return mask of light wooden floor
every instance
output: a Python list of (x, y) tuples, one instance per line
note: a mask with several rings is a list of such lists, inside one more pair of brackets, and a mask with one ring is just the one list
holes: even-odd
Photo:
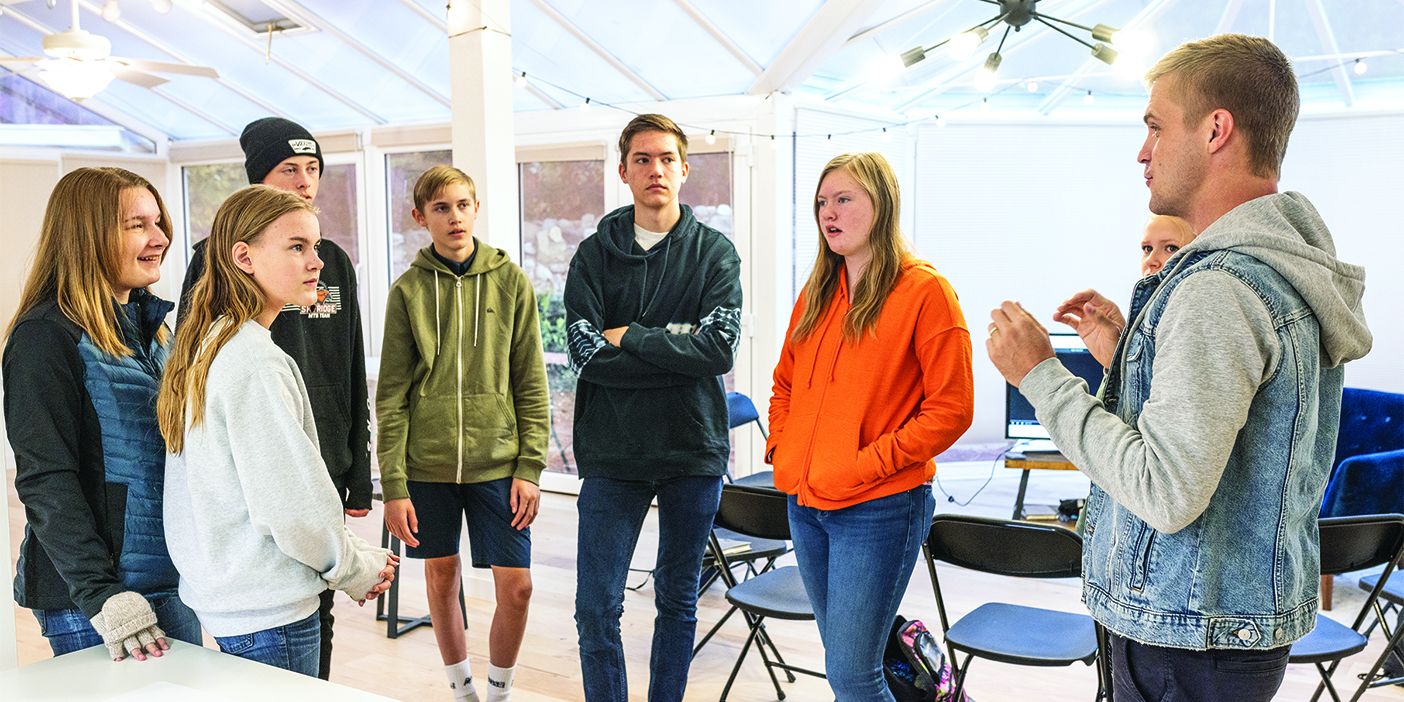
[[(516, 677), (514, 698), (520, 702), (580, 700), (582, 696), (573, 611), (577, 522), (573, 496), (547, 494), (533, 532), (535, 592), (530, 622)], [(395, 641), (384, 638), (384, 624), (374, 621), (373, 604), (361, 609), (348, 599), (338, 602), (333, 681), (401, 700), (450, 700), (432, 631), (422, 628)], [(1039, 700), (1090, 702), (1096, 687), (1095, 671), (1079, 664), (1069, 668), (1030, 668), (975, 661), (968, 684), (978, 702)], [(942, 579), (950, 614), (958, 616), (988, 600), (998, 599), (1070, 611), (1082, 611), (1076, 581), (1020, 581), (943, 568)], [(744, 640), (745, 624), (732, 620), (693, 662), (687, 701), (716, 700)], [(651, 586), (626, 595), (623, 629), (632, 700), (646, 700), (647, 666), (653, 615)], [(493, 606), (490, 574), (475, 570), (465, 574), (469, 613), (469, 644), (476, 677), (486, 674), (486, 634)], [(786, 657), (795, 664), (822, 670), (822, 649), (813, 623), (774, 622), (767, 626)], [(1017, 483), (1016, 471), (998, 469), (988, 487), (964, 508), (937, 493), (938, 510), (1007, 517)], [(1030, 502), (1049, 502), (1087, 494), (1086, 480), (1077, 474), (1036, 473), (1030, 485)], [(942, 469), (942, 487), (960, 502), (968, 501), (990, 474), (989, 463), (949, 464)], [(925, 566), (919, 562), (900, 611), (905, 617), (925, 619), (933, 630), (940, 630)], [(773, 690), (753, 650), (729, 698), (738, 702), (776, 699)], [(15, 608), (21, 665), (51, 656), (30, 611)], [(400, 575), (402, 611), (413, 615), (426, 612), (420, 563), (406, 559)], [(1277, 700), (1308, 700), (1315, 686), (1316, 673), (1310, 666), (1291, 666)], [(798, 682), (784, 685), (790, 701), (834, 699), (823, 681), (801, 676)], [(23, 513), (13, 488), (13, 470), (6, 475), (11, 534), (10, 561), (12, 567), (23, 531)], [(699, 636), (727, 610), (722, 593), (716, 588), (704, 596), (698, 611)], [(1335, 617), (1350, 618), (1364, 597), (1352, 584), (1337, 582)], [(1336, 679), (1349, 681), (1382, 647), (1378, 633), (1366, 653), (1351, 658)], [(654, 522), (649, 521), (635, 556), (635, 565), (647, 565), (656, 547)], [(353, 529), (365, 539), (379, 542), (379, 509), (369, 517), (354, 521)], [(1404, 689), (1389, 688), (1372, 691), (1363, 698), (1371, 701), (1404, 700)]]

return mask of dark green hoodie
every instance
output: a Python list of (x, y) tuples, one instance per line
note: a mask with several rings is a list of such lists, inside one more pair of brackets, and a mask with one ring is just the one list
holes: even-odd
[(430, 247), (420, 250), (410, 268), (393, 284), (388, 296), (377, 396), (378, 458), (385, 501), (409, 497), (405, 481), (472, 483), (515, 477), (537, 483), (544, 467), (549, 431), (549, 394), (543, 358), (535, 294), (525, 273), (502, 252), (475, 239), (477, 254), (468, 272), (458, 277), (434, 257)]
[[(570, 361), (579, 375), (574, 422), (574, 451), (581, 477), (601, 476), (624, 480), (658, 480), (684, 476), (720, 476), (726, 472), (729, 450), (727, 406), (721, 376), (731, 370), (739, 337), (742, 295), (739, 258), (731, 242), (717, 231), (698, 222), (684, 204), (679, 220), (666, 237), (645, 253), (635, 242), (633, 206), (624, 207), (604, 217), (596, 233), (582, 242), (571, 263), (565, 293)], [(601, 332), (627, 326), (619, 347), (608, 344)]]

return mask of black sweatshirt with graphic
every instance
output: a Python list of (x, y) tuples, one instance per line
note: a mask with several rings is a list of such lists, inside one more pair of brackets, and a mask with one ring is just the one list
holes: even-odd
[[(573, 442), (581, 477), (601, 476), (624, 480), (657, 480), (687, 476), (720, 476), (726, 472), (729, 450), (727, 405), (721, 376), (731, 370), (739, 338), (742, 298), (739, 257), (730, 241), (717, 231), (698, 222), (685, 204), (679, 220), (665, 238), (646, 252), (635, 242), (633, 206), (624, 207), (604, 217), (595, 233), (582, 242), (571, 263), (564, 296), (567, 315), (569, 358), (578, 375)], [(605, 341), (604, 330), (628, 327), (618, 348)]]

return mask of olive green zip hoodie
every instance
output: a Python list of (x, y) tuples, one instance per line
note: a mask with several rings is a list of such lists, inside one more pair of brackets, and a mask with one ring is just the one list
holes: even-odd
[(477, 254), (468, 272), (458, 277), (434, 257), (430, 247), (420, 250), (410, 268), (394, 283), (389, 293), (376, 399), (379, 467), (385, 501), (409, 497), (406, 480), (448, 483), (475, 483), (513, 477), (537, 483), (544, 467), (549, 431), (549, 400), (535, 294), (526, 274), (502, 252), (475, 239)]

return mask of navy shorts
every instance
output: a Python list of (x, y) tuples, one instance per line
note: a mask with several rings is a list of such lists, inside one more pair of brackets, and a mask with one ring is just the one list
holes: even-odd
[(494, 567), (529, 568), (531, 556), (530, 528), (518, 530), (512, 526), (514, 516), (510, 505), (512, 480), (510, 477), (482, 483), (461, 484), (408, 481), (407, 485), (418, 522), (419, 547), (406, 546), (406, 557), (423, 559), (446, 557), (459, 553), (461, 526), (466, 516), (470, 544), (471, 566), (478, 568)]

